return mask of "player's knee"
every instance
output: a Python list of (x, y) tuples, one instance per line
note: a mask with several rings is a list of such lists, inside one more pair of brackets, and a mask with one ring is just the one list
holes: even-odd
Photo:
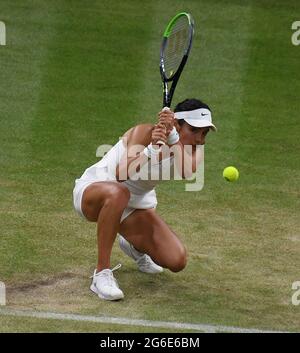
[(105, 203), (105, 205), (113, 206), (116, 210), (119, 209), (123, 209), (127, 207), (128, 202), (130, 198), (130, 192), (125, 186), (117, 184), (113, 186), (112, 186), (107, 193)]
[(184, 246), (182, 246), (177, 252), (175, 256), (174, 255), (173, 260), (169, 267), (169, 269), (173, 272), (179, 272), (183, 270), (186, 266), (187, 262), (187, 254), (186, 250)]

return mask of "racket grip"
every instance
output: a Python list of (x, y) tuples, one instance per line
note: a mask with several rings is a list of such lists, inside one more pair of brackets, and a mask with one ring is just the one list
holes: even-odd
[[(157, 141), (157, 145), (161, 146), (166, 144), (162, 141)], [(170, 109), (170, 108), (166, 106), (164, 107), (163, 107), (162, 111), (169, 111)]]

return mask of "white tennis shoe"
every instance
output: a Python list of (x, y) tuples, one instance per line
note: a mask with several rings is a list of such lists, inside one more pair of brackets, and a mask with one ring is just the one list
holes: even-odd
[(149, 255), (141, 253), (134, 248), (123, 236), (119, 235), (119, 244), (122, 251), (136, 262), (140, 271), (146, 273), (159, 273), (163, 272), (163, 268), (155, 263), (151, 258)]
[(107, 300), (118, 300), (124, 298), (124, 295), (122, 291), (119, 287), (117, 281), (113, 276), (113, 272), (121, 267), (121, 263), (112, 269), (105, 269), (97, 273), (95, 269), (92, 279), (92, 283), (90, 289), (102, 299)]

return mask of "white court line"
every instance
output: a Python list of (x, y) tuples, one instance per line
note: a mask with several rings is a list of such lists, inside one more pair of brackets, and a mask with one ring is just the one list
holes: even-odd
[(19, 317), (26, 317), (50, 319), (63, 320), (69, 320), (81, 322), (88, 322), (108, 324), (114, 324), (132, 326), (157, 327), (167, 329), (193, 330), (206, 333), (226, 332), (235, 333), (265, 333), (280, 332), (277, 331), (253, 329), (216, 325), (186, 323), (175, 322), (157, 321), (132, 319), (121, 317), (90, 316), (66, 313), (45, 312), (24, 310), (18, 310), (6, 308), (0, 308), (0, 315)]

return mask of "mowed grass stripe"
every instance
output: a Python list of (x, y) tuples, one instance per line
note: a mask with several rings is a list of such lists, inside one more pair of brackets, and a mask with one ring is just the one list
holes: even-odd
[[(121, 133), (132, 125), (139, 101), (139, 88), (142, 78), (144, 59), (143, 53), (147, 43), (147, 32), (152, 27), (147, 25), (151, 12), (151, 4), (135, 11), (135, 4), (119, 1), (113, 10), (108, 3), (100, 2), (88, 5), (73, 2), (71, 6), (68, 2), (54, 1), (48, 6), (45, 1), (37, 12), (35, 3), (19, 8), (19, 17), (24, 18), (31, 13), (33, 24), (27, 27), (28, 31), (27, 38), (34, 38), (37, 31), (36, 40), (23, 43), (25, 53), (30, 50), (37, 56), (40, 47), (46, 48), (46, 56), (38, 69), (34, 60), (20, 60), (17, 65), (18, 70), (30, 70), (35, 73), (39, 69), (41, 73), (39, 80), (34, 75), (35, 85), (38, 84), (39, 94), (37, 102), (32, 101), (30, 96), (23, 100), (18, 97), (17, 102), (24, 102), (24, 112), (35, 102), (35, 111), (30, 111), (26, 130), (19, 133), (26, 141), (25, 145), (14, 142), (18, 149), (9, 162), (13, 182), (11, 188), (20, 192), (13, 203), (3, 205), (4, 219), (8, 219), (6, 224), (7, 240), (6, 254), (3, 260), (3, 279), (15, 278), (42, 272), (53, 273), (80, 265), (80, 261), (84, 261), (85, 266), (92, 266), (88, 254), (80, 254), (82, 244), (78, 249), (79, 260), (73, 249), (74, 242), (90, 231), (90, 243), (86, 246), (94, 257), (95, 233), (93, 226), (82, 222), (73, 210), (72, 193), (75, 178), (81, 175), (88, 166), (97, 161), (95, 153), (99, 144), (116, 142)], [(16, 101), (8, 96), (5, 102), (9, 103), (10, 113), (18, 125), (20, 117), (13, 108)], [(15, 37), (22, 40), (22, 26)], [(18, 152), (21, 156), (22, 168), (12, 167), (20, 162)], [(80, 224), (80, 233), (77, 238), (77, 224)], [(57, 261), (52, 261), (54, 252), (57, 256)], [(7, 60), (5, 65), (12, 65)], [(12, 10), (8, 6), (8, 14)], [(13, 211), (14, 217), (10, 217)]]
[(132, 325), (102, 323), (85, 320), (83, 321), (78, 321), (70, 319), (62, 319), (31, 317), (4, 315), (0, 314), (0, 332), (4, 333), (13, 332), (57, 332), (55, 333), (62, 332), (88, 332), (103, 333), (108, 332), (127, 333), (131, 332), (136, 333), (143, 333), (147, 332), (151, 333), (160, 332), (158, 333), (167, 332), (177, 333), (196, 332), (193, 330), (171, 329), (159, 327), (131, 326)]
[(275, 332), (275, 331), (262, 330), (242, 328), (225, 326), (196, 324), (175, 322), (154, 321), (146, 320), (139, 320), (120, 317), (109, 317), (89, 316), (64, 313), (43, 312), (33, 311), (25, 311), (9, 309), (0, 309), (0, 315), (7, 316), (30, 318), (48, 319), (69, 321), (86, 322), (112, 325), (123, 325), (127, 327), (136, 326), (136, 332), (143, 332), (142, 327), (149, 328), (154, 328), (169, 329), (170, 331), (177, 330), (181, 330), (185, 331), (192, 330), (205, 333), (227, 332), (230, 333), (252, 333)]
[(35, 164), (28, 154), (28, 147), (31, 142), (31, 123), (37, 112), (40, 96), (44, 62), (47, 60), (48, 50), (47, 44), (53, 35), (54, 30), (52, 24), (52, 8), (50, 4), (40, 2), (39, 6), (36, 6), (36, 2), (24, 3), (19, 2), (17, 6), (9, 1), (2, 1), (0, 5), (0, 18), (6, 23), (7, 33), (7, 45), (0, 48), (0, 75), (1, 79), (0, 92), (1, 127), (0, 132), (0, 138), (1, 154), (0, 158), (1, 170), (0, 182), (1, 194), (0, 221), (1, 237), (0, 275), (2, 280), (8, 279), (16, 272), (26, 269), (30, 271), (30, 260), (36, 253), (36, 245), (31, 240), (31, 234), (34, 227), (34, 218), (28, 217), (32, 204), (38, 204), (39, 200), (35, 198), (32, 183), (31, 169)]
[[(298, 262), (300, 250), (299, 231), (300, 224), (298, 214), (300, 203), (296, 187), (300, 178), (297, 148), (299, 150), (299, 126), (298, 122), (299, 100), (296, 92), (299, 92), (299, 65), (300, 53), (290, 42), (290, 23), (293, 18), (293, 13), (299, 6), (299, 2), (291, 1), (288, 8), (283, 0), (272, 4), (266, 2), (254, 1), (252, 5), (250, 48), (248, 63), (243, 74), (242, 114), (238, 120), (238, 146), (234, 151), (238, 157), (241, 178), (233, 194), (228, 187), (225, 197), (229, 199), (228, 208), (233, 214), (234, 224), (241, 224), (242, 231), (239, 237), (228, 229), (228, 245), (225, 249), (227, 257), (242, 264), (243, 274), (239, 283), (242, 296), (244, 289), (252, 293), (253, 297), (261, 297), (261, 302), (258, 306), (265, 307), (262, 311), (257, 308), (258, 315), (284, 325), (288, 316), (293, 327), (299, 329), (297, 318), (297, 311), (291, 304), (291, 285), (299, 276)], [(243, 242), (234, 241), (245, 237)], [(243, 212), (238, 211), (242, 208)]]

